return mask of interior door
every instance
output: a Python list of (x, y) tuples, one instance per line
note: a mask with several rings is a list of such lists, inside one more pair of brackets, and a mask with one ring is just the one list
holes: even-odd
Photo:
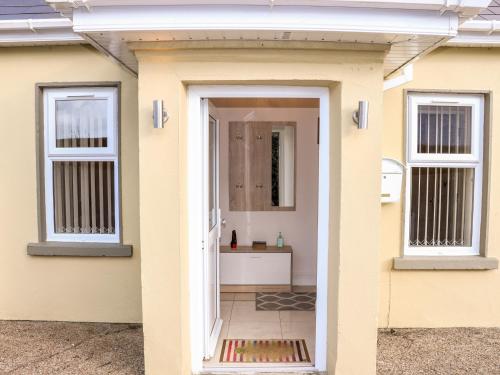
[(214, 114), (214, 110), (210, 110), (209, 100), (205, 99), (202, 102), (203, 123), (205, 138), (205, 145), (204, 160), (205, 170), (204, 174), (205, 186), (205, 230), (204, 260), (205, 302), (205, 359), (211, 358), (214, 354), (222, 324), (220, 317), (219, 260), (219, 249), (221, 233), (221, 223), (219, 201), (219, 122)]

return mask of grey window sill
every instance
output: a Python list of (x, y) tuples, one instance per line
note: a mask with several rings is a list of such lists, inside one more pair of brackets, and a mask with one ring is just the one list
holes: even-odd
[(39, 243), (29, 243), (27, 246), (27, 254), (33, 256), (62, 256), (85, 257), (132, 257), (132, 245), (115, 244), (105, 243), (90, 243), (48, 242), (41, 242)]
[(404, 256), (402, 257), (394, 258), (393, 266), (395, 270), (489, 270), (498, 269), (498, 259), (496, 258), (479, 256)]

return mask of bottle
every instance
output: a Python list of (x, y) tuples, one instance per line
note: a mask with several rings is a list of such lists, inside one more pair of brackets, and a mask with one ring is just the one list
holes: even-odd
[(278, 248), (282, 248), (284, 245), (284, 239), (281, 232), (279, 232), (279, 234), (277, 238), (277, 246)]
[(231, 244), (230, 242), (231, 248), (232, 250), (236, 250), (237, 246), (237, 241), (236, 230), (232, 230), (232, 235)]

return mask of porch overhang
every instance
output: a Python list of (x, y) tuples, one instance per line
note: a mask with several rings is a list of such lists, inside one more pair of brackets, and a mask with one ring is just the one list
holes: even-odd
[(94, 46), (113, 58), (132, 73), (137, 74), (137, 61), (128, 43), (174, 41), (285, 41), (345, 43), (360, 46), (369, 44), (390, 47), (384, 62), (384, 75), (388, 76), (427, 52), (456, 36), (463, 17), (473, 16), (488, 4), (490, 0), (435, 0), (337, 1), (333, 0), (305, 1), (266, 1), (262, 0), (222, 1), (194, 1), (184, 2), (168, 0), (143, 1), (123, 0), (89, 0), (84, 2), (76, 1), (48, 0), (56, 9), (72, 13), (74, 31), (81, 34)]

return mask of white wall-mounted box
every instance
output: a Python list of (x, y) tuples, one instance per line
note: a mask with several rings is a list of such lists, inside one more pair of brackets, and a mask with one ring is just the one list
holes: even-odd
[(382, 158), (381, 195), (381, 203), (388, 203), (397, 202), (400, 200), (404, 170), (404, 165), (400, 162), (396, 160), (388, 158)]

